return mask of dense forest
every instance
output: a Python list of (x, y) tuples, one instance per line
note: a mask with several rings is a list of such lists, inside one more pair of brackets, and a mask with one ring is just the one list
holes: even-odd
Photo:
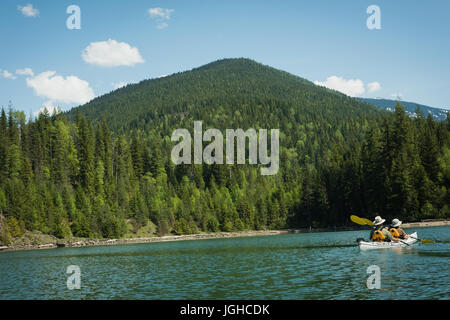
[[(185, 72), (128, 86), (96, 99), (67, 113), (42, 113), (35, 119), (27, 120), (23, 113), (10, 108), (0, 113), (0, 226), (0, 241), (5, 243), (29, 230), (51, 234), (60, 238), (72, 236), (118, 238), (152, 224), (158, 235), (298, 227), (326, 227), (347, 225), (351, 214), (372, 218), (377, 215), (411, 221), (427, 218), (450, 218), (450, 118), (439, 123), (418, 111), (419, 117), (411, 119), (399, 103), (394, 113), (383, 112), (363, 102), (315, 85), (303, 79), (246, 59), (225, 59)], [(185, 128), (192, 132), (195, 120), (203, 120), (203, 128), (280, 129), (280, 169), (275, 176), (260, 176), (259, 165), (174, 165), (170, 160), (170, 152), (175, 143), (169, 140), (174, 129)]]

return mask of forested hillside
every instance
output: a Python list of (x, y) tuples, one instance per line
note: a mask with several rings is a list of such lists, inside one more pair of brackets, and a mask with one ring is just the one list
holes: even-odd
[[(0, 217), (3, 228), (0, 236), (3, 243), (27, 230), (37, 230), (60, 237), (120, 237), (130, 230), (136, 232), (148, 223), (154, 224), (159, 235), (170, 233), (182, 234), (204, 232), (295, 227), (321, 227), (345, 225), (351, 213), (371, 218), (375, 215), (412, 221), (424, 218), (450, 217), (450, 119), (437, 123), (431, 117), (410, 119), (400, 104), (393, 114), (382, 112), (366, 103), (315, 85), (303, 79), (246, 59), (224, 59), (193, 70), (128, 86), (96, 99), (65, 114), (42, 113), (36, 120), (26, 121), (23, 113), (13, 110), (2, 110), (0, 117)], [(261, 176), (257, 165), (173, 165), (170, 160), (170, 152), (175, 143), (169, 140), (174, 129), (185, 128), (192, 132), (195, 120), (203, 120), (203, 128), (280, 129), (280, 169), (275, 176)]]

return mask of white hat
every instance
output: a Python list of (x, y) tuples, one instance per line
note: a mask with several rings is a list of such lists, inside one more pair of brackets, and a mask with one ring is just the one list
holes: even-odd
[(393, 227), (397, 227), (401, 225), (402, 223), (403, 222), (398, 219), (393, 219), (391, 225)]
[(381, 218), (380, 216), (376, 216), (374, 222), (373, 220), (373, 225), (376, 225), (374, 226), (382, 224), (387, 220)]

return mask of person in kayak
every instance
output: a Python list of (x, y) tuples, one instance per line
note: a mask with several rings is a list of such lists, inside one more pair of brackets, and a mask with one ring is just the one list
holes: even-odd
[(393, 237), (401, 239), (408, 239), (408, 234), (400, 227), (402, 223), (403, 222), (396, 218), (392, 220), (389, 231)]
[(379, 216), (377, 216), (373, 222), (373, 227), (374, 227), (370, 234), (370, 239), (375, 242), (392, 241), (399, 241), (399, 239), (395, 237), (393, 237), (389, 230), (386, 226), (384, 226), (385, 219), (383, 219)]

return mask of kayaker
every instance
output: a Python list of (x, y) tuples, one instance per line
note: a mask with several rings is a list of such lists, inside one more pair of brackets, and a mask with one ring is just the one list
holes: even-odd
[(376, 242), (391, 241), (399, 241), (399, 239), (395, 237), (393, 237), (386, 226), (384, 226), (385, 219), (383, 219), (379, 216), (377, 216), (373, 222), (374, 227), (370, 234), (370, 238), (371, 240)]
[(400, 227), (402, 223), (403, 222), (396, 218), (392, 220), (389, 231), (393, 237), (401, 239), (408, 239), (409, 235)]

